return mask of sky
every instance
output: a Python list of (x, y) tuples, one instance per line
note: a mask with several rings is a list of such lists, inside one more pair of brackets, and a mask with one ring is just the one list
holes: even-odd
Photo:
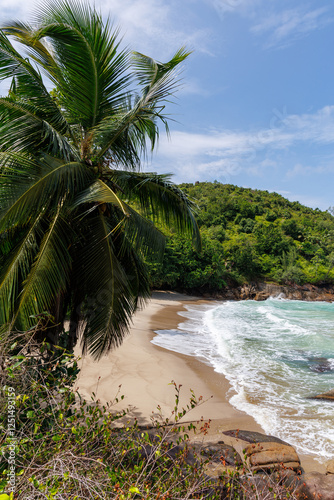
[[(325, 210), (334, 205), (334, 68), (333, 60), (334, 32), (334, 2), (318, 0), (105, 0), (95, 0), (95, 6), (121, 30), (123, 41), (129, 48), (146, 54), (165, 63), (182, 45), (192, 51), (182, 68), (182, 84), (173, 104), (169, 104), (166, 111), (173, 120), (170, 124), (171, 138), (167, 137), (162, 128), (158, 149), (145, 163), (144, 170), (173, 174), (173, 182), (217, 181), (247, 187), (277, 192), (289, 199), (311, 207)], [(27, 20), (38, 4), (36, 0), (0, 0), (0, 25), (14, 19)], [(6, 91), (2, 83), (0, 94)]]

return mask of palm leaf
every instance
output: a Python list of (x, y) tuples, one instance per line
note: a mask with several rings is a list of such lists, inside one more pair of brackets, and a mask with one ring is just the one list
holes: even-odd
[[(43, 161), (31, 161), (26, 158), (26, 162), (30, 169), (29, 174), (29, 182), (24, 185), (20, 178), (18, 183), (8, 182), (10, 178), (16, 175), (19, 179), (21, 174), (17, 171), (2, 173), (0, 180), (0, 193), (2, 201), (0, 223), (0, 229), (3, 230), (13, 225), (22, 224), (33, 215), (48, 207), (53, 207), (55, 203), (66, 194), (69, 201), (77, 191), (86, 187), (93, 177), (86, 165), (76, 162), (68, 162), (52, 158), (47, 155), (43, 155)], [(27, 180), (25, 173), (23, 178)]]
[(85, 289), (86, 298), (81, 305), (84, 317), (85, 327), (82, 339), (83, 350), (88, 351), (98, 359), (104, 351), (120, 344), (128, 329), (129, 323), (136, 306), (136, 299), (131, 292), (130, 276), (123, 268), (116, 255), (111, 234), (112, 227), (108, 225), (106, 218), (101, 214), (96, 214), (85, 220), (85, 231), (89, 236), (80, 252), (80, 260), (85, 267), (85, 274), (80, 280)]
[(119, 208), (124, 215), (128, 215), (126, 204), (121, 201), (113, 190), (105, 183), (100, 179), (98, 179), (88, 187), (85, 191), (81, 193), (73, 203), (72, 208), (74, 209), (83, 204), (92, 203), (92, 202), (100, 204), (105, 203), (110, 203)]
[(10, 322), (15, 310), (15, 304), (19, 290), (20, 282), (25, 279), (38, 250), (37, 234), (40, 229), (42, 214), (39, 214), (27, 229), (24, 234), (19, 243), (9, 255), (2, 267), (2, 272), (0, 278), (0, 324), (6, 324)]
[(13, 79), (10, 97), (1, 99), (0, 104), (0, 111), (3, 116), (0, 127), (2, 148), (11, 146), (17, 149), (22, 149), (28, 146), (36, 148), (40, 146), (42, 142), (47, 142), (49, 150), (53, 152), (59, 148), (62, 153), (68, 156), (73, 151), (67, 137), (73, 138), (68, 123), (52, 98), (47, 91), (40, 74), (35, 70), (28, 60), (24, 59), (14, 48), (4, 34), (0, 32), (0, 81), (9, 77)]
[[(33, 58), (43, 69), (63, 95), (65, 108), (87, 129), (95, 125), (102, 117), (110, 113), (117, 102), (124, 94), (124, 90), (129, 82), (129, 75), (128, 71), (129, 61), (128, 51), (119, 51), (118, 30), (112, 32), (109, 21), (103, 24), (101, 16), (87, 4), (75, 5), (71, 3), (54, 1), (46, 6), (42, 6), (36, 17), (37, 27), (34, 31), (21, 26), (7, 27), (7, 32), (15, 35), (17, 40), (29, 47), (29, 52)], [(52, 58), (49, 51), (45, 46), (42, 39), (47, 39), (52, 48)]]
[(69, 280), (71, 265), (71, 258), (68, 249), (70, 242), (69, 233), (69, 228), (61, 214), (62, 203), (60, 203), (57, 212), (54, 217), (50, 222), (48, 230), (45, 233), (40, 245), (38, 253), (29, 273), (24, 281), (22, 290), (19, 296), (19, 301), (16, 312), (11, 322), (11, 327), (16, 326), (20, 329), (27, 329), (34, 325), (35, 321), (34, 316), (46, 310), (50, 309), (58, 295), (66, 290)]
[(175, 76), (178, 65), (190, 54), (181, 48), (170, 61), (165, 64), (155, 62), (154, 60), (138, 53), (134, 54), (135, 73), (139, 81), (144, 86), (140, 96), (135, 96), (133, 103), (128, 99), (123, 101), (116, 114), (101, 121), (94, 130), (94, 136), (104, 138), (98, 157), (102, 157), (110, 150), (112, 155), (114, 146), (120, 138), (127, 139), (126, 144), (131, 144), (131, 148), (138, 151), (138, 155), (145, 153), (147, 145), (146, 140), (150, 141), (152, 151), (155, 146), (158, 135), (157, 121), (160, 120), (165, 126), (168, 133), (168, 127), (166, 118), (163, 114), (163, 102), (168, 100), (175, 92), (179, 84)]
[(123, 190), (125, 196), (129, 197), (129, 201), (134, 200), (138, 201), (145, 216), (150, 217), (155, 221), (159, 221), (169, 225), (175, 224), (178, 230), (192, 235), (194, 243), (197, 249), (201, 249), (201, 239), (199, 229), (195, 217), (197, 206), (174, 184), (170, 180), (169, 175), (162, 175), (147, 173), (140, 173), (116, 170), (110, 170), (106, 175)]

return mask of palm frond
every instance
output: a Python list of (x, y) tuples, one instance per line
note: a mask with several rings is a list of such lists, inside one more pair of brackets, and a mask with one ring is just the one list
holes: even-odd
[(34, 262), (23, 284), (15, 314), (11, 320), (11, 329), (15, 326), (21, 329), (27, 329), (34, 325), (35, 321), (34, 316), (46, 310), (50, 310), (57, 296), (65, 291), (68, 284), (71, 266), (71, 257), (68, 250), (68, 247), (71, 241), (69, 237), (71, 233), (67, 224), (61, 215), (62, 205), (60, 201), (57, 212), (52, 220), (50, 220), (49, 227), (45, 233), (40, 245), (38, 253)]
[(105, 183), (100, 179), (98, 179), (92, 184), (74, 200), (72, 207), (74, 209), (83, 204), (92, 203), (96, 203), (100, 204), (105, 203), (110, 203), (119, 208), (124, 215), (128, 215), (126, 204), (121, 201), (113, 190)]
[(103, 352), (120, 344), (128, 329), (131, 317), (136, 307), (136, 298), (131, 291), (131, 283), (132, 276), (124, 270), (116, 254), (111, 233), (112, 229), (103, 214), (96, 214), (85, 220), (86, 231), (89, 236), (80, 252), (80, 260), (85, 267), (85, 273), (81, 280), (86, 292), (86, 298), (81, 306), (85, 323), (82, 341), (84, 351), (89, 351), (94, 357), (99, 358)]
[[(46, 6), (42, 6), (36, 16), (37, 28), (28, 35), (20, 25), (15, 32), (16, 38), (29, 47), (29, 52), (61, 92), (64, 98), (64, 104), (74, 120), (81, 123), (87, 130), (92, 127), (104, 116), (110, 114), (118, 101), (122, 98), (129, 83), (129, 53), (125, 50), (120, 52), (118, 38), (120, 33), (117, 29), (112, 31), (109, 21), (103, 23), (102, 18), (88, 3), (62, 2), (53, 1)], [(47, 39), (52, 48), (52, 58), (48, 49), (42, 41)], [(12, 26), (10, 34), (14, 34)]]
[(51, 153), (60, 150), (65, 157), (75, 153), (67, 138), (73, 138), (69, 125), (47, 90), (40, 75), (27, 59), (23, 58), (14, 48), (6, 36), (0, 31), (0, 81), (11, 77), (12, 83), (9, 97), (0, 99), (0, 113), (2, 117), (0, 125), (1, 149), (11, 147), (18, 150), (28, 147), (33, 148), (40, 148), (42, 142)]
[(135, 75), (140, 83), (143, 87), (143, 92), (147, 93), (152, 86), (160, 80), (165, 79), (167, 77), (171, 79), (172, 87), (173, 89), (179, 82), (175, 79), (175, 75), (173, 72), (191, 53), (184, 48), (186, 47), (181, 47), (174, 55), (171, 60), (166, 63), (159, 62), (139, 52), (133, 52), (132, 59), (132, 63), (135, 70)]
[(17, 296), (20, 288), (20, 284), (26, 277), (38, 250), (37, 234), (40, 230), (42, 214), (38, 214), (29, 226), (25, 231), (18, 244), (9, 255), (3, 264), (2, 268), (2, 272), (0, 276), (0, 324), (6, 324), (10, 322), (14, 314)]
[(197, 206), (174, 184), (170, 180), (170, 176), (150, 173), (139, 173), (127, 171), (115, 170), (110, 170), (107, 176), (123, 190), (125, 196), (129, 197), (129, 201), (134, 200), (138, 201), (145, 216), (152, 218), (153, 221), (159, 221), (169, 225), (175, 224), (178, 230), (189, 234), (193, 237), (193, 241), (197, 249), (201, 249), (201, 239), (199, 229), (195, 217)]
[[(27, 179), (27, 168), (22, 173), (17, 169), (6, 169), (2, 174), (0, 178), (0, 193), (1, 201), (0, 224), (0, 230), (5, 230), (14, 225), (22, 224), (34, 214), (39, 213), (42, 209), (51, 208), (57, 205), (59, 199), (67, 195), (69, 201), (73, 197), (78, 190), (86, 188), (93, 177), (87, 166), (78, 162), (67, 162), (63, 160), (56, 159), (44, 154), (40, 161), (25, 158), (25, 162), (29, 172)], [(13, 182), (14, 177), (18, 179), (18, 182)], [(4, 153), (5, 157), (9, 155)]]
[[(126, 204), (126, 208), (129, 215), (126, 220), (123, 226), (124, 236), (124, 242), (132, 247), (140, 256), (155, 255), (158, 259), (162, 258), (165, 247), (165, 236), (152, 222), (130, 207), (130, 205)], [(122, 246), (119, 252), (123, 252)]]
[(145, 85), (140, 95), (136, 96), (132, 102), (128, 99), (124, 101), (114, 115), (103, 120), (96, 126), (93, 134), (97, 137), (102, 137), (101, 149), (98, 154), (101, 159), (109, 151), (113, 155), (113, 148), (119, 138), (126, 139), (133, 149), (138, 152), (138, 156), (146, 152), (146, 140), (150, 141), (152, 151), (155, 146), (159, 134), (157, 124), (158, 120), (162, 122), (168, 132), (167, 120), (163, 113), (164, 107), (163, 103), (173, 95), (179, 84), (175, 77), (175, 73), (179, 64), (190, 54), (181, 48), (170, 61), (164, 64), (156, 62), (150, 58), (138, 53), (133, 56), (137, 70), (137, 76), (141, 84)]

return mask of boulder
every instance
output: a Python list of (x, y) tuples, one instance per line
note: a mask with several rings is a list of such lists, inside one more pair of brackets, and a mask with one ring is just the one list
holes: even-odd
[(310, 366), (310, 370), (315, 372), (318, 373), (326, 373), (331, 372), (333, 371), (333, 367), (327, 358), (319, 357), (315, 357), (313, 358), (309, 358)]
[(272, 469), (282, 468), (295, 469), (300, 469), (300, 460), (295, 450), (292, 446), (275, 442), (264, 442), (260, 443), (256, 443), (246, 446), (245, 453), (248, 458), (248, 463), (251, 469), (251, 470)]
[(195, 452), (201, 460), (205, 460), (209, 459), (211, 463), (212, 462), (234, 467), (242, 464), (242, 459), (238, 452), (231, 446), (224, 443), (220, 441), (216, 444), (203, 445), (194, 443), (190, 446)]
[(318, 472), (311, 472), (305, 474), (301, 476), (299, 486), (294, 490), (295, 497), (299, 500), (334, 500), (334, 475), (324, 475)]
[(334, 389), (333, 389), (329, 391), (328, 392), (317, 395), (309, 398), (310, 399), (318, 399), (330, 401), (334, 401)]
[(249, 443), (262, 443), (266, 442), (277, 443), (288, 445), (289, 444), (280, 439), (273, 436), (263, 434), (258, 432), (252, 431), (241, 430), (231, 430), (222, 432), (223, 434), (245, 441)]

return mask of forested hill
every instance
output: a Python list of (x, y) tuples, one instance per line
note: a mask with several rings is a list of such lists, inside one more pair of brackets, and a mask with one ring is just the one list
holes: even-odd
[(203, 248), (202, 253), (197, 253), (188, 239), (169, 232), (163, 263), (149, 262), (152, 287), (202, 292), (213, 292), (223, 290), (227, 285), (232, 286), (253, 281), (271, 281), (281, 284), (299, 284), (310, 283), (319, 285), (334, 283), (334, 218), (330, 213), (306, 207), (297, 202), (290, 202), (279, 194), (218, 183), (201, 182), (194, 184), (183, 184), (179, 186), (197, 203), (199, 209), (197, 217), (202, 236)]

